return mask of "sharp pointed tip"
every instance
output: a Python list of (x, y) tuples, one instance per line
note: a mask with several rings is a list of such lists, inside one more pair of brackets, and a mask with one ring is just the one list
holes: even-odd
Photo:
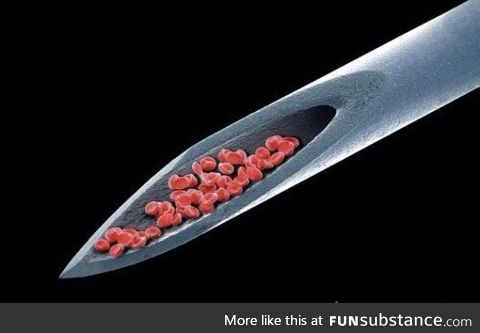
[(71, 269), (65, 268), (61, 273), (58, 278), (61, 279), (69, 279), (76, 278), (80, 277), (80, 276), (74, 273)]
[(83, 266), (80, 262), (80, 264), (71, 265), (69, 264), (61, 273), (58, 278), (61, 279), (69, 279), (80, 278), (95, 274), (95, 273), (90, 272), (83, 267)]
[(59, 279), (66, 279), (78, 277), (80, 277), (74, 274), (74, 268), (75, 266), (71, 261), (64, 269), (59, 276)]
[(63, 271), (58, 277), (60, 279), (65, 279), (69, 278), (67, 272)]
[[(103, 272), (101, 265), (97, 262), (90, 262), (87, 258), (92, 248), (91, 241), (90, 239), (76, 254), (70, 261), (59, 275), (58, 279), (69, 279), (85, 277)], [(96, 238), (95, 234), (92, 239)]]
[(59, 279), (67, 279), (78, 278), (90, 275), (88, 269), (86, 269), (88, 265), (86, 265), (80, 260), (78, 255), (76, 255), (67, 265), (64, 269), (59, 276)]
[[(68, 264), (60, 274), (58, 278), (61, 279), (68, 279), (81, 278), (104, 273), (110, 271), (126, 266), (131, 264), (131, 258), (127, 257), (117, 258), (114, 261), (112, 258), (108, 258), (105, 260), (99, 260), (95, 261), (85, 260), (85, 253), (81, 250)], [(133, 261), (134, 264), (137, 261)]]

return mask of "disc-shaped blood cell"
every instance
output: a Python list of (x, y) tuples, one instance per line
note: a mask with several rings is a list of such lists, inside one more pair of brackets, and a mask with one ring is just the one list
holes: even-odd
[(265, 159), (261, 160), (260, 165), (260, 170), (268, 170), (273, 168), (274, 166), (272, 162), (270, 161), (270, 157), (269, 159)]
[(216, 193), (218, 197), (218, 201), (221, 202), (225, 202), (229, 200), (230, 198), (230, 194), (225, 188), (221, 187), (222, 188), (217, 189), (215, 193)]
[(188, 187), (190, 188), (194, 187), (198, 185), (198, 181), (197, 177), (196, 177), (192, 174), (188, 174), (183, 177), (186, 177), (188, 179), (189, 183)]
[(237, 183), (235, 182), (234, 182), (228, 186), (227, 189), (227, 190), (231, 196), (236, 196), (242, 193), (243, 191), (243, 187)]
[(169, 213), (173, 213), (174, 209), (174, 208), (171, 202), (167, 201), (161, 201), (163, 202), (159, 202), (159, 206), (157, 216), (164, 215), (162, 214)]
[(182, 190), (188, 188), (190, 184), (190, 180), (186, 177), (178, 177), (180, 176), (174, 174), (169, 178), (168, 183), (169, 188), (173, 190)]
[(185, 211), (186, 214), (188, 218), (198, 218), (200, 215), (200, 211), (196, 207), (189, 205), (184, 207)]
[(179, 213), (177, 212), (173, 215), (172, 224), (174, 226), (181, 224), (183, 219), (182, 220), (182, 215)]
[(240, 165), (244, 164), (246, 157), (243, 151), (238, 150), (236, 151), (231, 151), (226, 153), (225, 155), (226, 161), (232, 164), (233, 165)]
[(214, 172), (207, 172), (209, 173), (204, 173), (200, 176), (202, 185), (210, 186), (215, 185), (216, 181), (217, 178), (221, 176), (220, 173)]
[(245, 166), (254, 166), (260, 169), (262, 164), (263, 163), (261, 163), (263, 159), (262, 159), (255, 154), (253, 154), (248, 156), (245, 162)]
[(183, 190), (176, 190), (171, 192), (169, 197), (171, 201), (175, 201), (176, 197), (179, 195), (187, 193), (187, 191)]
[(122, 230), (125, 232), (127, 232), (133, 235), (134, 236), (138, 236), (138, 231), (133, 228), (126, 228)]
[(112, 257), (117, 257), (121, 256), (124, 252), (125, 251), (125, 247), (124, 245), (119, 243), (114, 245), (110, 248), (109, 253)]
[(278, 151), (283, 153), (286, 155), (284, 156), (289, 156), (293, 154), (295, 147), (294, 143), (293, 143), (290, 141), (282, 139), (278, 142), (277, 147)]
[(122, 231), (122, 229), (118, 227), (113, 227), (111, 228), (110, 228), (105, 232), (104, 237), (110, 244), (116, 243), (117, 241), (118, 234)]
[(192, 170), (196, 175), (200, 176), (203, 172), (203, 170), (200, 164), (201, 163), (195, 162), (192, 165)]
[(286, 137), (283, 137), (283, 139), (289, 141), (293, 143), (295, 148), (297, 148), (300, 144), (300, 142), (298, 138), (290, 136)]
[(191, 205), (192, 201), (191, 195), (188, 193), (184, 193), (186, 194), (181, 194), (176, 197), (175, 199), (175, 203), (176, 207)]
[(222, 162), (226, 162), (227, 160), (226, 158), (226, 154), (230, 152), (230, 150), (228, 149), (224, 149), (220, 150), (220, 151), (217, 156), (219, 161)]
[(155, 226), (152, 226), (145, 229), (145, 232), (148, 237), (148, 238), (152, 239), (159, 238), (161, 235), (161, 229)]
[(273, 166), (276, 166), (280, 164), (284, 161), (285, 156), (284, 153), (280, 152), (276, 152), (270, 156), (269, 161)]
[(206, 201), (202, 202), (201, 202), (199, 206), (199, 210), (204, 214), (208, 214), (214, 211), (214, 207), (215, 208), (213, 203)]
[(198, 188), (201, 192), (205, 194), (207, 193), (214, 192), (217, 188), (217, 186), (215, 184), (211, 186), (204, 185), (200, 185)]
[(233, 180), (230, 176), (224, 175), (217, 178), (216, 183), (217, 186), (225, 188), (233, 182)]
[(191, 203), (197, 205), (200, 203), (203, 196), (203, 194), (200, 190), (194, 189), (189, 189), (188, 191), (189, 195), (190, 193)]
[(134, 237), (131, 244), (131, 248), (136, 249), (138, 249), (142, 248), (146, 246), (147, 239), (146, 237), (134, 236)]
[(218, 199), (218, 194), (215, 192), (205, 194), (202, 198), (202, 201), (200, 202), (206, 202), (215, 203)]
[(145, 207), (145, 212), (146, 214), (151, 216), (155, 216), (157, 213), (158, 206), (156, 201), (150, 201)]
[(95, 245), (95, 249), (100, 252), (107, 252), (110, 248), (110, 243), (106, 240), (102, 238), (97, 240), (96, 239)]
[(157, 226), (161, 228), (167, 228), (171, 226), (172, 226), (173, 218), (173, 214), (171, 213), (166, 213), (162, 215), (157, 219)]
[(123, 231), (119, 233), (117, 237), (117, 241), (118, 243), (123, 245), (126, 247), (130, 246), (132, 242), (134, 237), (131, 233), (124, 231)]
[(255, 152), (255, 156), (256, 156), (261, 159), (265, 159), (269, 158), (271, 153), (270, 150), (264, 147), (258, 147)]
[(272, 152), (276, 150), (277, 150), (277, 146), (280, 140), (282, 140), (282, 137), (278, 135), (274, 135), (266, 139), (265, 146)]
[(249, 179), (255, 182), (262, 180), (263, 176), (263, 175), (262, 171), (257, 168), (253, 166), (246, 168), (246, 172), (248, 176)]
[(218, 164), (218, 168), (221, 173), (225, 175), (230, 175), (234, 173), (234, 167), (231, 163), (227, 162), (222, 162)]
[(202, 158), (199, 162), (203, 170), (204, 171), (208, 172), (213, 170), (217, 167), (217, 163), (215, 159), (209, 156)]

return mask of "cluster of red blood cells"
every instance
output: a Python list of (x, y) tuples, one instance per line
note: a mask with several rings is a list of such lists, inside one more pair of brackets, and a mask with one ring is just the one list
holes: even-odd
[(168, 186), (172, 191), (170, 195), (170, 201), (151, 201), (145, 205), (145, 214), (156, 218), (156, 226), (152, 226), (142, 231), (129, 228), (114, 227), (107, 230), (102, 238), (98, 239), (95, 243), (95, 249), (100, 252), (107, 252), (114, 257), (120, 256), (128, 249), (139, 249), (145, 247), (149, 240), (160, 237), (163, 229), (182, 224), (183, 220), (199, 218), (203, 214), (213, 213), (216, 204), (226, 202), (232, 197), (240, 195), (251, 182), (257, 182), (263, 179), (264, 173), (282, 163), (286, 157), (291, 156), (300, 143), (297, 138), (275, 135), (266, 139), (265, 146), (257, 148), (254, 153), (249, 155), (243, 149), (235, 150), (223, 149), (217, 154), (217, 159), (207, 156), (192, 165), (192, 173), (181, 176), (174, 174), (168, 180)]
[(117, 257), (123, 254), (127, 248), (136, 249), (144, 248), (150, 239), (160, 238), (161, 234), (161, 229), (155, 226), (151, 226), (142, 231), (138, 231), (132, 228), (127, 228), (113, 227), (108, 229), (102, 238), (98, 239), (95, 243), (95, 249), (100, 252), (107, 252), (107, 250), (112, 257)]

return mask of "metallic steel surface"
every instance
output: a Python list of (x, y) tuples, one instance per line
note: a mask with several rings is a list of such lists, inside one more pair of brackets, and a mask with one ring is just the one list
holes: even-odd
[[(480, 0), (471, 0), (361, 57), (350, 63), (238, 121), (194, 145), (168, 164), (145, 184), (110, 217), (84, 245), (61, 274), (62, 278), (82, 277), (122, 268), (158, 255), (187, 242), (319, 172), (480, 86)], [(278, 133), (299, 136), (303, 143), (303, 148), (260, 182), (248, 188), (245, 193), (219, 206), (213, 213), (169, 230), (159, 239), (139, 251), (130, 251), (118, 258), (113, 259), (106, 255), (93, 252), (93, 243), (111, 226), (134, 226), (140, 228), (153, 223), (153, 219), (143, 214), (143, 206), (150, 200), (168, 199), (167, 178), (174, 173), (186, 173), (193, 162), (203, 156), (214, 154), (224, 147), (232, 149), (245, 148), (250, 151), (262, 143), (267, 136)]]

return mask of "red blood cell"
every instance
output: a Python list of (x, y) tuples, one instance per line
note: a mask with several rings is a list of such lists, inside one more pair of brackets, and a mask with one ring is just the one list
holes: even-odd
[(203, 170), (200, 164), (201, 163), (195, 162), (192, 165), (192, 170), (196, 175), (200, 176), (203, 172)]
[(170, 205), (168, 211), (166, 213), (174, 214), (175, 212), (175, 207), (174, 209), (173, 205)]
[(262, 160), (261, 163), (261, 167), (258, 169), (263, 170), (267, 170), (272, 168), (275, 166), (271, 163), (270, 159), (265, 159), (267, 160)]
[(98, 239), (95, 243), (95, 249), (100, 252), (107, 252), (110, 248), (110, 243), (106, 240), (102, 238), (100, 239)]
[(202, 199), (202, 202), (209, 202), (213, 204), (214, 203), (218, 200), (218, 196), (216, 192), (212, 192), (204, 195)]
[(175, 200), (178, 195), (185, 194), (188, 192), (184, 190), (176, 190), (171, 192), (169, 198), (170, 196), (170, 200), (175, 201)]
[[(248, 177), (249, 176), (237, 176), (234, 180), (232, 184), (237, 184), (238, 186), (245, 187), (249, 185), (250, 181)], [(228, 190), (228, 187), (227, 188)]]
[(198, 218), (200, 215), (200, 211), (196, 207), (189, 205), (184, 207), (185, 212), (188, 218)]
[(181, 194), (176, 197), (175, 199), (175, 203), (176, 207), (180, 207), (184, 206), (191, 205), (192, 202), (191, 197), (189, 193), (184, 193), (186, 194)]
[(215, 184), (211, 186), (204, 185), (200, 185), (198, 188), (203, 194), (210, 193), (210, 192), (214, 192), (217, 188), (217, 187)]
[(239, 183), (234, 182), (228, 186), (227, 189), (227, 190), (231, 196), (235, 196), (241, 194), (243, 191), (243, 187), (238, 184)]
[(178, 175), (174, 174), (169, 178), (168, 183), (169, 188), (173, 190), (181, 190), (185, 189), (189, 187), (190, 181), (188, 178), (184, 177), (179, 177)]
[(254, 166), (260, 169), (261, 168), (261, 164), (262, 160), (261, 158), (254, 154), (247, 157), (245, 165), (248, 166)]
[(232, 178), (229, 176), (224, 175), (217, 178), (216, 183), (217, 186), (225, 188), (233, 182)]
[(173, 215), (172, 224), (174, 226), (178, 225), (182, 223), (182, 215), (178, 212)]
[(251, 166), (253, 167), (247, 167), (246, 170), (249, 179), (255, 182), (256, 182), (260, 181), (263, 177), (263, 173), (258, 168)]
[(204, 171), (211, 171), (215, 169), (217, 165), (217, 163), (215, 159), (209, 156), (202, 158), (199, 163)]
[(207, 173), (203, 173), (201, 176), (201, 181), (202, 185), (210, 186), (215, 185), (216, 181), (217, 178), (221, 176), (220, 173), (214, 172), (211, 172)]
[(300, 144), (300, 140), (295, 137), (288, 136), (290, 137), (285, 137), (282, 139), (289, 141), (293, 143), (295, 148), (297, 148)]
[(218, 164), (218, 168), (221, 173), (225, 175), (229, 175), (233, 174), (234, 170), (234, 166), (230, 163), (226, 162), (223, 162)]
[(127, 247), (131, 245), (132, 242), (134, 237), (131, 233), (124, 231), (123, 231), (119, 233), (117, 237), (117, 242)]
[(247, 186), (250, 182), (249, 177), (248, 175), (245, 167), (241, 166), (242, 167), (239, 167), (237, 174), (239, 175), (234, 179), (233, 183), (235, 183), (242, 187), (243, 187)]
[(199, 209), (203, 214), (207, 214), (213, 212), (214, 210), (214, 204), (210, 202), (206, 201), (204, 201), (199, 205)]
[(189, 181), (189, 186), (187, 187), (194, 187), (198, 185), (198, 181), (197, 177), (196, 177), (192, 174), (188, 174), (183, 177), (186, 177)]
[(285, 154), (285, 156), (289, 156), (293, 154), (295, 147), (294, 143), (291, 142), (287, 140), (282, 139), (282, 140), (278, 142), (277, 147), (278, 151), (279, 151)]
[(232, 152), (228, 149), (222, 149), (218, 154), (217, 156), (219, 161), (221, 162), (225, 162), (227, 161), (226, 156), (227, 153)]
[(203, 194), (200, 190), (192, 189), (191, 189), (187, 191), (190, 195), (191, 201), (192, 204), (196, 204), (196, 205), (200, 203), (203, 196)]
[(122, 229), (118, 227), (113, 227), (111, 228), (110, 228), (105, 232), (104, 237), (110, 244), (117, 242), (117, 238), (119, 233), (122, 232)]
[(168, 180), (168, 184), (169, 188), (174, 190), (173, 182), (179, 179), (180, 177), (178, 175), (174, 174), (175, 175), (171, 175)]
[(273, 151), (277, 150), (277, 146), (280, 141), (281, 139), (282, 141), (282, 137), (278, 135), (274, 135), (266, 139), (265, 145), (269, 150), (273, 152)]
[(163, 202), (159, 202), (159, 207), (157, 215), (158, 216), (162, 215), (166, 213), (172, 213), (173, 215), (174, 209), (174, 208), (171, 202), (167, 201), (161, 201)]
[(237, 150), (236, 152), (242, 155), (245, 160), (247, 158), (247, 154), (245, 150), (241, 149)]
[(161, 228), (167, 228), (171, 226), (173, 221), (173, 214), (171, 213), (166, 213), (162, 215), (157, 219), (157, 226)]
[(148, 215), (153, 216), (157, 214), (157, 212), (158, 206), (156, 201), (152, 201), (148, 203), (147, 203), (145, 207), (145, 213)]
[(162, 233), (160, 228), (153, 226), (146, 228), (145, 231), (145, 232), (148, 238), (153, 239), (155, 239), (160, 237)]
[(230, 195), (228, 191), (224, 188), (220, 188), (218, 189), (217, 189), (215, 193), (216, 193), (218, 197), (218, 201), (221, 202), (225, 202), (229, 200), (230, 199)]
[(269, 152), (271, 151), (264, 147), (258, 147), (255, 152), (255, 156), (256, 156), (261, 159), (265, 159), (269, 158), (271, 153)]
[(243, 178), (248, 178), (248, 176), (247, 171), (245, 167), (241, 166), (241, 168), (240, 166), (237, 172), (238, 177)]
[(139, 237), (143, 237), (147, 238), (147, 241), (149, 237), (145, 231), (138, 231), (138, 235)]
[(110, 248), (109, 253), (112, 257), (117, 257), (121, 256), (124, 252), (125, 251), (125, 247), (124, 245), (119, 243), (114, 245)]
[(146, 246), (147, 238), (145, 237), (135, 236), (132, 241), (131, 246), (132, 248), (136, 249), (143, 248)]
[(245, 152), (241, 150), (238, 150), (234, 152), (233, 151), (227, 152), (225, 155), (226, 161), (234, 165), (240, 165), (244, 164), (246, 157), (246, 156)]
[(176, 209), (176, 213), (180, 214), (183, 218), (188, 218), (188, 216), (186, 212), (185, 207), (177, 207)]
[(138, 231), (132, 228), (127, 228), (122, 231), (127, 232), (133, 235), (134, 236), (138, 236)]
[(276, 152), (270, 156), (269, 161), (273, 166), (276, 166), (282, 163), (285, 157), (284, 153), (280, 152)]

